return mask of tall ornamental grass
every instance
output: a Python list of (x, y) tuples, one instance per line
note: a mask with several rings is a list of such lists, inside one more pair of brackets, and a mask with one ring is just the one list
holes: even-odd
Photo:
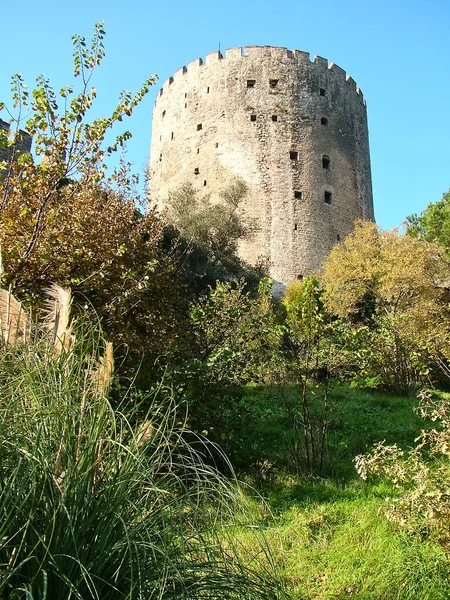
[[(81, 320), (71, 323), (63, 305), (71, 302), (55, 288), (50, 297), (45, 327), (31, 326), (31, 320), (11, 295), (0, 300), (2, 342), (0, 349), (0, 598), (42, 600), (102, 599), (267, 599), (281, 597), (261, 543), (253, 547), (263, 560), (246, 556), (245, 565), (255, 565), (255, 569), (244, 566), (231, 534), (241, 511), (237, 489), (225, 480), (213, 466), (211, 448), (188, 432), (169, 389), (160, 388), (157, 400), (146, 398), (140, 403), (128, 393), (114, 410), (108, 399), (113, 368), (112, 349), (93, 328)], [(141, 406), (150, 406), (143, 416)]]

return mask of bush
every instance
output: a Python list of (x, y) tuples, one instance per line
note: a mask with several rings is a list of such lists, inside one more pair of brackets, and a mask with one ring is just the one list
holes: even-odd
[(104, 356), (100, 356), (105, 341), (92, 327), (81, 319), (70, 326), (61, 303), (54, 302), (55, 323), (64, 319), (65, 326), (48, 334), (45, 329), (32, 327), (10, 295), (2, 307), (9, 306), (12, 317), (2, 330), (4, 342), (0, 350), (0, 595), (4, 598), (52, 599), (181, 598), (277, 598), (278, 594), (273, 584), (243, 565), (237, 557), (226, 525), (235, 522), (239, 493), (202, 459), (213, 450), (187, 431), (169, 390), (160, 387), (158, 401), (154, 397), (146, 416), (140, 417), (136, 398), (123, 398), (118, 410), (113, 410), (108, 400), (108, 389), (113, 367), (111, 344), (107, 345)]
[(421, 415), (437, 424), (432, 428), (424, 429), (416, 440), (416, 447), (409, 451), (405, 451), (396, 445), (388, 445), (383, 442), (376, 445), (373, 453), (355, 458), (357, 470), (362, 478), (367, 479), (369, 475), (387, 477), (399, 490), (399, 497), (394, 500), (390, 499), (385, 507), (387, 517), (409, 531), (429, 535), (440, 543), (448, 553), (450, 549), (450, 497), (448, 492), (450, 448), (450, 401), (445, 395), (437, 397), (423, 391), (419, 408)]

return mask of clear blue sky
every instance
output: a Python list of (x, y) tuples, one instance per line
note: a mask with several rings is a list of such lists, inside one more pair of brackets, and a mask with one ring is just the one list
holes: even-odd
[[(450, 185), (450, 0), (292, 0), (281, 2), (246, 0), (197, 1), (83, 0), (71, 3), (52, 0), (24, 0), (18, 4), (4, 2), (2, 8), (2, 58), (0, 62), (0, 100), (9, 101), (9, 75), (20, 71), (31, 87), (37, 74), (44, 73), (59, 87), (72, 82), (71, 35), (79, 33), (89, 38), (95, 21), (104, 20), (107, 33), (106, 58), (94, 81), (98, 93), (97, 112), (104, 117), (113, 109), (121, 89), (137, 90), (144, 79), (155, 72), (160, 76), (160, 85), (181, 66), (218, 48), (219, 41), (222, 49), (243, 45), (272, 45), (298, 49), (322, 56), (342, 67), (360, 86), (367, 99), (376, 221), (384, 228), (399, 226), (408, 214), (422, 211), (430, 201), (438, 201)], [(134, 134), (128, 145), (128, 156), (137, 170), (141, 170), (149, 156), (152, 105), (159, 85), (157, 84), (125, 126)]]

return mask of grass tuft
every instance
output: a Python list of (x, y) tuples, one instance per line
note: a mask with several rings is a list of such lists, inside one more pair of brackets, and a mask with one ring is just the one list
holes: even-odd
[(230, 522), (244, 524), (237, 487), (223, 478), (213, 466), (214, 448), (189, 432), (169, 389), (159, 388), (158, 400), (141, 397), (142, 405), (149, 407), (145, 415), (140, 414), (140, 406), (131, 397), (114, 411), (107, 397), (112, 365), (111, 351), (99, 334), (83, 321), (73, 324), (72, 345), (68, 351), (55, 353), (53, 345), (37, 330), (28, 345), (7, 345), (0, 348), (0, 597), (10, 599), (69, 600), (143, 598), (160, 600), (206, 598), (275, 599), (282, 595), (274, 578), (271, 561), (260, 541), (254, 535), (254, 559), (250, 554), (243, 561), (231, 533)]

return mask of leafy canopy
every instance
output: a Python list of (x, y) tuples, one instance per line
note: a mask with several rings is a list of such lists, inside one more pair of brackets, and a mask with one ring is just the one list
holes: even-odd
[[(136, 190), (137, 177), (130, 173), (130, 166), (122, 160), (111, 175), (107, 175), (107, 158), (124, 145), (131, 135), (127, 130), (109, 142), (111, 129), (132, 113), (157, 78), (149, 77), (137, 93), (122, 92), (117, 106), (110, 116), (89, 121), (89, 112), (93, 107), (96, 91), (92, 84), (93, 75), (105, 56), (103, 23), (96, 23), (91, 42), (78, 35), (73, 37), (75, 83), (56, 92), (46, 77), (38, 76), (36, 88), (30, 92), (19, 74), (12, 77), (12, 106), (1, 105), (10, 118), (9, 163), (4, 163), (0, 183), (0, 241), (5, 269), (2, 276), (2, 285), (11, 287), (20, 299), (32, 302), (39, 297), (41, 290), (54, 281), (87, 297), (104, 321), (109, 334), (142, 350), (152, 343), (167, 348), (166, 334), (176, 326), (176, 292), (169, 262), (161, 250), (162, 223), (152, 211), (142, 215), (135, 208), (141, 202)], [(33, 136), (34, 156), (14, 152), (16, 139), (22, 129)]]
[(374, 222), (357, 222), (354, 232), (332, 250), (324, 265), (323, 283), (325, 290), (325, 300), (328, 310), (341, 318), (343, 322), (360, 328), (367, 327), (365, 336), (370, 343), (370, 352), (376, 366), (376, 374), (382, 377), (386, 384), (400, 391), (407, 391), (425, 365), (443, 356), (448, 358), (450, 346), (447, 293), (448, 263), (440, 246), (392, 231), (379, 230)]
[(210, 194), (201, 195), (191, 183), (186, 183), (171, 192), (167, 201), (169, 221), (178, 229), (184, 238), (208, 253), (212, 260), (226, 264), (235, 262), (238, 241), (247, 237), (251, 230), (250, 225), (242, 215), (241, 206), (248, 189), (244, 181), (240, 179), (236, 180), (220, 192), (220, 203), (212, 203)]
[(448, 254), (450, 251), (450, 190), (444, 194), (441, 200), (435, 203), (430, 203), (428, 206), (420, 215), (414, 214), (407, 217), (407, 235), (428, 241), (437, 243), (445, 247)]

